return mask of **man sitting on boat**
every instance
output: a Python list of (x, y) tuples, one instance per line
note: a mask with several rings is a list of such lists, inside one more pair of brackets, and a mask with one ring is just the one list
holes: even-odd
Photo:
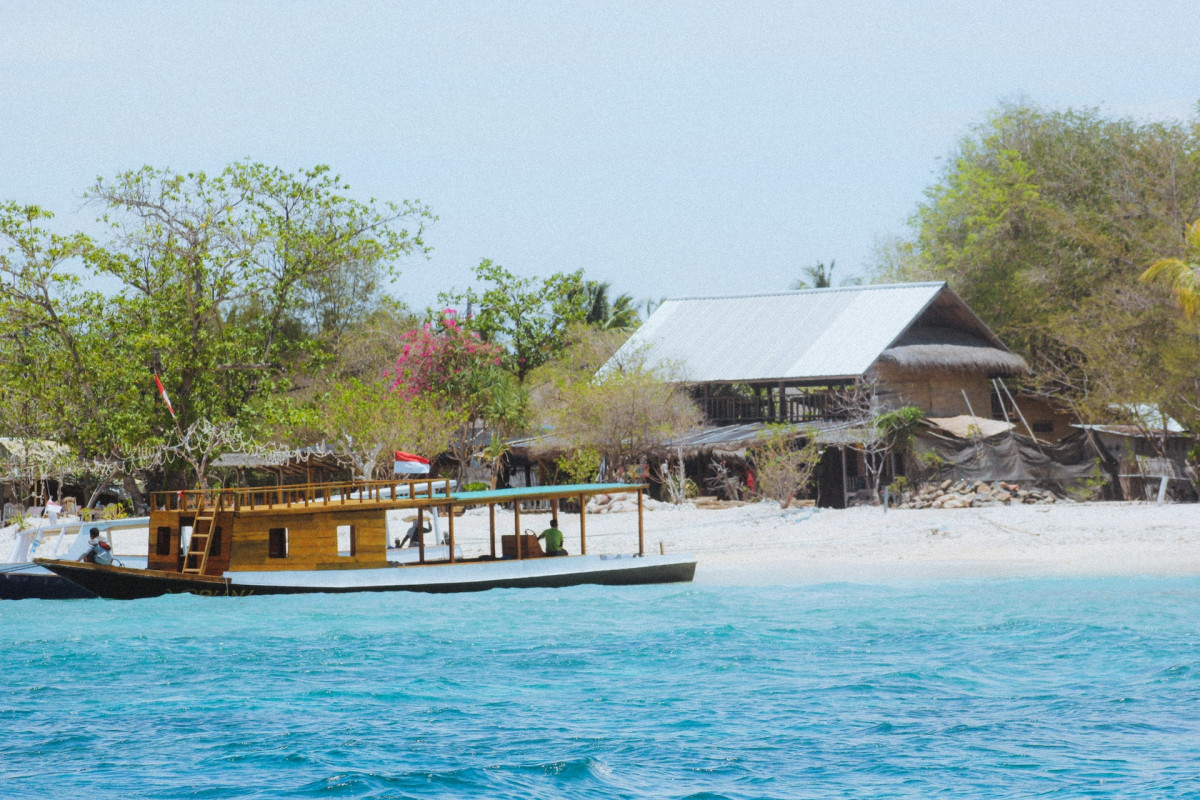
[(100, 533), (98, 528), (93, 527), (90, 531), (89, 548), (79, 560), (85, 562), (93, 563), (101, 565), (110, 565), (112, 561), (111, 545), (100, 538)]
[(558, 522), (556, 517), (552, 517), (550, 527), (537, 536), (538, 540), (545, 539), (545, 548), (547, 556), (563, 556), (568, 555), (567, 551), (563, 549), (563, 535), (562, 531), (558, 529)]

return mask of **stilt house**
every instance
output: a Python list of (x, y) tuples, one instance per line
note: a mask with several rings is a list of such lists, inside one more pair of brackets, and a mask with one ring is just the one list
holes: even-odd
[[(883, 407), (917, 406), (931, 419), (965, 415), (990, 418), (1004, 414), (1005, 396), (998, 380), (1026, 374), (1029, 369), (944, 282), (845, 287), (727, 297), (696, 297), (664, 301), (601, 371), (637, 357), (650, 366), (661, 366), (689, 385), (709, 424), (706, 430), (690, 436), (686, 444), (732, 449), (751, 441), (767, 423), (811, 424), (823, 433), (830, 449), (843, 448), (834, 458), (843, 459), (848, 443), (844, 434), (839, 443), (838, 391), (857, 382), (872, 382)], [(849, 463), (849, 475), (837, 476), (844, 469), (832, 463), (821, 468), (830, 504), (843, 505), (849, 493), (857, 488), (855, 464)]]

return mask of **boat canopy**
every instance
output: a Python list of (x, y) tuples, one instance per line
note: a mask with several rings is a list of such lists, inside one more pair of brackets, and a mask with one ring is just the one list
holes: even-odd
[(634, 492), (645, 489), (646, 484), (600, 483), (540, 486), (452, 493), (450, 498), (459, 503), (472, 505), (509, 502), (534, 499), (546, 499), (558, 497), (576, 497), (582, 495), (593, 495), (605, 493)]

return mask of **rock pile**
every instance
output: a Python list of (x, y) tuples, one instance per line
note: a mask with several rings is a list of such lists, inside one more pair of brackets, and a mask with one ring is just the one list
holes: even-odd
[(897, 507), (918, 509), (931, 508), (962, 508), (1020, 504), (1053, 504), (1058, 499), (1050, 490), (1033, 487), (1026, 489), (1016, 484), (998, 481), (990, 483), (963, 480), (957, 481), (946, 480), (938, 484), (925, 484), (906, 494), (905, 500)]
[[(628, 511), (637, 512), (637, 493), (617, 493), (615, 494), (599, 494), (589, 499), (586, 507), (587, 513), (615, 513)], [(670, 505), (670, 504), (654, 500), (647, 495), (643, 495), (643, 508), (648, 511)]]

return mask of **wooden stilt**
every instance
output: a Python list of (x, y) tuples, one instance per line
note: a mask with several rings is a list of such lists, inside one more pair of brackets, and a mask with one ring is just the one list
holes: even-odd
[(448, 535), (449, 545), (449, 563), (455, 563), (455, 554), (454, 550), (455, 546), (454, 519), (453, 505), (448, 503), (447, 508)]

